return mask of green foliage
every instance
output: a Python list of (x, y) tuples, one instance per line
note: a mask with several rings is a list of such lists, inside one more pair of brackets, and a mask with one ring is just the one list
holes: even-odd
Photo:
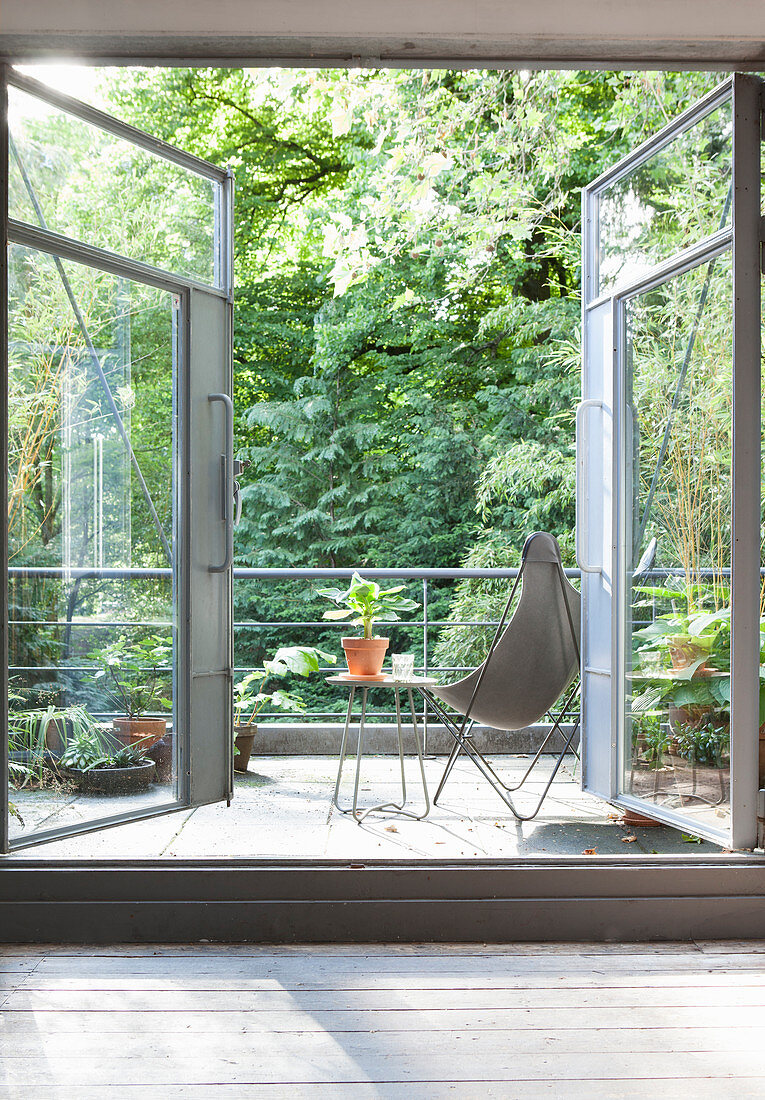
[(378, 621), (387, 622), (397, 621), (399, 617), (398, 612), (415, 610), (418, 606), (415, 601), (399, 595), (405, 586), (401, 585), (388, 589), (381, 589), (376, 582), (364, 580), (358, 573), (354, 573), (348, 589), (331, 588), (318, 590), (318, 595), (326, 597), (339, 605), (344, 603), (346, 607), (325, 611), (323, 618), (331, 620), (342, 620), (350, 618), (353, 625), (363, 625), (363, 638), (372, 639), (373, 624)]
[(89, 771), (103, 769), (118, 769), (135, 767), (148, 762), (145, 756), (145, 745), (141, 742), (128, 745), (116, 745), (113, 739), (104, 731), (97, 727), (91, 730), (82, 732), (71, 738), (58, 761), (59, 767), (83, 771)]
[[(237, 450), (252, 463), (245, 476), (237, 559), (239, 565), (436, 566), (515, 564), (526, 536), (537, 528), (554, 532), (570, 565), (574, 516), (573, 410), (578, 396), (580, 187), (718, 81), (713, 74), (551, 72), (125, 69), (105, 78), (104, 92), (117, 114), (200, 156), (231, 165), (236, 183), (235, 397)], [(53, 227), (208, 278), (210, 209), (206, 191), (142, 157), (130, 161), (110, 136), (92, 146), (100, 187), (85, 188), (86, 128), (63, 120), (31, 118), (16, 137)], [(83, 341), (50, 261), (21, 249), (12, 271), (11, 497), (18, 505), (9, 536), (14, 564), (61, 564), (60, 373), (67, 360), (83, 366)], [(168, 539), (171, 533), (170, 430), (167, 397), (173, 335), (166, 294), (130, 288), (131, 436)], [(718, 204), (720, 181), (703, 175), (701, 161), (684, 150), (684, 172), (672, 163), (638, 185), (668, 248)], [(59, 620), (65, 595), (57, 580), (13, 589), (14, 617), (31, 623), (13, 632), (14, 663), (66, 663), (78, 647), (54, 625), (41, 631), (34, 623)], [(73, 283), (98, 349), (113, 366), (127, 290), (102, 273), (78, 272)], [(237, 585), (236, 618), (283, 621), (285, 604), (300, 619), (311, 618), (318, 601), (286, 585)], [(431, 617), (494, 618), (508, 586), (468, 582), (455, 589), (433, 587)], [(164, 565), (161, 543), (133, 478), (126, 507), (131, 526), (130, 565)], [(474, 664), (483, 641), (474, 629), (444, 630), (435, 655), (448, 664)], [(254, 667), (285, 637), (256, 626), (238, 633), (237, 664)], [(121, 611), (119, 596), (91, 583), (76, 593), (82, 611)], [(168, 604), (157, 588), (128, 596), (138, 618)], [(103, 419), (103, 398), (90, 383), (79, 396), (85, 418)], [(35, 222), (16, 167), (9, 182), (19, 216)], [(39, 678), (27, 691), (57, 691), (64, 677), (50, 686)], [(713, 517), (712, 503), (704, 515), (704, 554)], [(691, 433), (708, 414), (706, 407), (682, 429)], [(84, 564), (84, 536), (72, 564)]]
[(334, 655), (312, 647), (301, 646), (279, 647), (272, 660), (264, 660), (262, 668), (253, 670), (234, 686), (234, 708), (237, 715), (236, 725), (249, 725), (255, 722), (257, 716), (266, 704), (293, 711), (304, 709), (305, 705), (300, 697), (279, 689), (266, 694), (262, 689), (270, 676), (283, 677), (290, 673), (306, 678), (313, 672), (319, 672), (321, 660), (334, 664), (337, 660)]
[(101, 666), (92, 676), (94, 683), (102, 682), (128, 718), (137, 718), (152, 708), (172, 709), (172, 700), (166, 696), (170, 683), (170, 673), (166, 667), (172, 658), (172, 645), (156, 634), (130, 641), (123, 635), (114, 642), (101, 649), (93, 650), (88, 656)]

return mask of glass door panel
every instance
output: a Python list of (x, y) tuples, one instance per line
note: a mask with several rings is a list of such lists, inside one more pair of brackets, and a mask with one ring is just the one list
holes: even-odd
[[(9, 250), (9, 490), (8, 513), (9, 599), (9, 767), (12, 840), (158, 808), (179, 799), (174, 681), (177, 646), (175, 585), (177, 409), (176, 399), (179, 299), (170, 292), (14, 244)], [(149, 762), (142, 768), (129, 766), (143, 758)]]
[(597, 188), (597, 218), (598, 234), (597, 271), (591, 287), (593, 297), (607, 295), (620, 285), (637, 280), (662, 260), (730, 225), (732, 213), (733, 108), (730, 83), (726, 83), (625, 159), (623, 171), (618, 167), (607, 172), (609, 179)]
[[(733, 847), (751, 848), (757, 833), (757, 759), (760, 562), (760, 194), (762, 81), (737, 73), (592, 183), (585, 191), (583, 403), (579, 412), (578, 467), (580, 472), (578, 560), (583, 571), (583, 788), (615, 803)], [(602, 508), (591, 507), (596, 477), (602, 467)]]
[(650, 812), (682, 815), (683, 821), (726, 836), (730, 826), (730, 718), (732, 459), (732, 349), (733, 316), (731, 252), (727, 252), (627, 299), (623, 304), (624, 412), (623, 418), (625, 530), (622, 546), (625, 582), (624, 641), (626, 683), (619, 794), (650, 803)]
[(222, 184), (204, 163), (184, 154), (184, 165), (167, 158), (175, 152), (155, 139), (150, 142), (165, 153), (159, 156), (145, 147), (147, 135), (86, 108), (78, 116), (56, 103), (66, 104), (68, 98), (44, 88), (45, 99), (33, 92), (41, 87), (33, 79), (15, 74), (9, 92), (9, 216), (126, 257), (219, 287), (224, 269), (219, 261), (221, 196)]
[(5, 651), (7, 734), (0, 743), (0, 851), (232, 796), (232, 706), (231, 585), (233, 492), (232, 343), (232, 180), (228, 173), (15, 72), (9, 72), (0, 130), (8, 123), (0, 181), (10, 243), (1, 278), (8, 284), (2, 354), (7, 410), (7, 478), (1, 479), (8, 519), (8, 616), (0, 639)]

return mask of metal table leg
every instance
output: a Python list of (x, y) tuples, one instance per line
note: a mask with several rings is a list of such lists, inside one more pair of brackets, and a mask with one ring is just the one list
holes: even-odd
[(424, 812), (419, 814), (404, 808), (407, 799), (403, 736), (399, 687), (394, 685), (398, 747), (402, 794), (400, 804), (392, 801), (372, 806), (360, 811), (358, 807), (361, 761), (363, 755), (368, 688), (362, 687), (362, 704), (358, 731), (356, 764), (352, 805), (343, 807), (338, 800), (343, 768), (345, 761), (356, 687), (352, 684), (341, 744), (338, 772), (332, 802), (342, 814), (351, 814), (359, 824), (371, 813), (388, 811), (417, 820), (424, 818), (429, 813), (430, 803), (425, 775), (423, 754), (411, 687), (407, 689), (408, 698), (425, 802)]

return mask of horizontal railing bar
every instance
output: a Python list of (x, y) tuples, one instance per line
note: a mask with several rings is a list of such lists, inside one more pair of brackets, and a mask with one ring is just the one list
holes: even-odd
[(118, 568), (88, 568), (78, 567), (74, 568), (54, 567), (17, 566), (8, 568), (8, 575), (15, 577), (32, 577), (76, 579), (172, 579), (173, 572), (171, 568), (122, 567)]
[[(361, 567), (365, 577), (391, 579), (511, 579), (517, 576), (519, 567), (465, 568)], [(171, 568), (147, 568), (135, 567), (113, 568), (70, 568), (46, 566), (10, 566), (8, 572), (10, 576), (65, 577), (75, 579), (119, 579), (147, 578), (156, 579), (173, 576)], [(360, 568), (313, 568), (305, 567), (283, 568), (252, 568), (238, 567), (233, 570), (234, 579), (254, 579), (273, 580), (349, 578)], [(680, 567), (657, 567), (640, 574), (641, 577), (686, 576), (686, 571)], [(693, 577), (731, 577), (731, 568), (702, 568), (690, 571)], [(574, 579), (581, 577), (579, 568), (565, 568), (566, 577)], [(761, 567), (760, 574), (765, 577), (765, 567)]]
[[(59, 626), (82, 627), (135, 627), (172, 628), (174, 624), (169, 621), (140, 621), (136, 620), (124, 621), (92, 620), (75, 619), (71, 620), (60, 619), (58, 620), (9, 620), (8, 626), (43, 626), (52, 627)], [(311, 621), (245, 621), (233, 623), (233, 629), (278, 628), (329, 628), (348, 627), (348, 623), (340, 623), (323, 620)], [(392, 628), (411, 627), (473, 626), (479, 625), (492, 626), (498, 625), (498, 620), (437, 620), (429, 619), (426, 625), (423, 620), (399, 620), (390, 624)]]
[[(518, 567), (492, 568), (420, 568), (410, 567), (390, 568), (374, 567), (322, 568), (299, 567), (293, 568), (243, 568), (234, 568), (234, 578), (241, 579), (286, 580), (295, 579), (328, 579), (351, 578), (355, 572), (362, 572), (365, 579), (369, 578), (380, 579), (503, 579), (514, 578), (518, 573)], [(575, 578), (580, 576), (580, 569), (565, 569), (566, 576)]]
[(92, 620), (72, 619), (74, 620), (59, 619), (57, 620), (8, 620), (8, 626), (31, 626), (64, 627), (135, 627), (172, 628), (174, 624), (168, 621), (154, 621), (134, 620), (126, 621)]
[[(11, 566), (8, 571), (11, 576), (34, 576), (56, 578), (87, 579), (159, 578), (172, 576), (172, 569), (131, 567), (117, 568), (70, 568), (47, 566)], [(363, 568), (364, 577), (396, 579), (506, 579), (517, 577), (518, 567), (476, 569), (460, 568), (437, 568), (419, 569), (411, 567), (391, 568), (376, 568)], [(242, 567), (233, 569), (234, 579), (290, 580), (295, 579), (331, 579), (350, 578), (358, 568), (311, 568), (259, 569)], [(580, 577), (580, 569), (565, 569), (566, 575), (573, 578)]]
[[(460, 621), (428, 619), (427, 623), (423, 620), (412, 620), (408, 619), (387, 622), (383, 620), (375, 620), (379, 625), (396, 630), (408, 627), (419, 627), (464, 626), (473, 626), (477, 625), (498, 626), (498, 620), (478, 620)], [(233, 623), (234, 629), (275, 628), (307, 627), (326, 628), (342, 628), (349, 629), (349, 622), (335, 622), (324, 620), (316, 621), (294, 621), (272, 622), (249, 621), (237, 622)]]

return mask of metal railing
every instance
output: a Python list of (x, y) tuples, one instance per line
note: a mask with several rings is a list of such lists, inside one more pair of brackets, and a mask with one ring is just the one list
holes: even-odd
[[(422, 661), (415, 667), (423, 675), (455, 676), (470, 670), (464, 666), (433, 664), (431, 643), (433, 632), (450, 627), (488, 628), (497, 625), (497, 619), (470, 619), (430, 618), (431, 581), (498, 580), (514, 581), (519, 568), (364, 568), (363, 577), (376, 580), (421, 582), (422, 616), (397, 621), (393, 629), (421, 635)], [(82, 587), (86, 581), (119, 580), (172, 580), (172, 570), (168, 568), (87, 568), (67, 569), (52, 567), (13, 567), (9, 569), (9, 578), (28, 579), (57, 579), (69, 584), (63, 599), (65, 606), (64, 618), (56, 620), (11, 619), (10, 628), (36, 626), (49, 629), (59, 627), (64, 629), (64, 653), (70, 648), (72, 631), (76, 629), (125, 629), (142, 627), (172, 629), (172, 621), (163, 619), (148, 620), (89, 618), (74, 618)], [(275, 583), (294, 580), (321, 581), (350, 579), (356, 570), (352, 568), (241, 568), (233, 569), (234, 582), (263, 581)], [(315, 632), (347, 628), (347, 624), (318, 619), (283, 618), (276, 620), (257, 619), (233, 621), (235, 636), (245, 630), (302, 630)], [(339, 710), (261, 711), (258, 719), (295, 720), (307, 723), (342, 717)], [(94, 665), (64, 663), (59, 665), (10, 666), (10, 674), (68, 673), (86, 675), (94, 670)], [(654, 567), (641, 574), (641, 581), (647, 582), (685, 576), (683, 569)], [(730, 570), (697, 570), (699, 578), (729, 578)], [(241, 676), (252, 670), (253, 665), (236, 663), (235, 674)], [(393, 710), (370, 710), (376, 717), (393, 718)], [(564, 571), (568, 579), (580, 579), (580, 570), (571, 568)], [(329, 675), (338, 670), (330, 665), (319, 671)], [(423, 717), (427, 725), (427, 712), (424, 708)]]
[[(411, 633), (421, 646), (422, 660), (415, 666), (419, 674), (452, 677), (470, 670), (465, 666), (433, 664), (433, 632), (449, 627), (487, 628), (497, 626), (498, 619), (471, 618), (458, 620), (431, 617), (432, 596), (431, 585), (433, 581), (494, 580), (514, 581), (518, 573), (518, 567), (473, 569), (467, 568), (365, 568), (363, 574), (365, 578), (398, 582), (421, 582), (421, 617), (404, 619), (392, 624), (396, 631)], [(9, 626), (63, 628), (65, 653), (70, 647), (72, 631), (80, 629), (124, 629), (144, 627), (171, 629), (173, 624), (169, 619), (138, 620), (95, 617), (74, 618), (83, 583), (90, 581), (117, 580), (172, 580), (170, 568), (103, 568), (11, 567), (9, 577), (21, 579), (58, 579), (68, 584), (68, 590), (62, 596), (66, 614), (59, 620), (12, 619)], [(234, 568), (234, 582), (335, 581), (349, 579), (356, 570), (352, 568)], [(347, 623), (336, 623), (323, 619), (285, 618), (276, 620), (258, 619), (233, 621), (236, 651), (236, 636), (246, 630), (303, 630), (310, 632), (305, 644), (311, 644), (310, 633), (336, 629), (348, 631)], [(340, 720), (343, 703), (339, 698), (337, 710), (261, 711), (258, 720), (289, 720), (307, 724), (323, 720)], [(59, 665), (10, 666), (10, 674), (61, 674), (87, 675), (97, 667), (89, 664), (63, 663)], [(237, 663), (234, 670), (237, 678), (252, 670), (252, 664)], [(369, 712), (379, 718), (394, 718), (394, 710), (376, 709)], [(566, 569), (566, 575), (574, 580), (580, 576), (579, 569)], [(320, 669), (321, 674), (331, 674), (338, 669), (328, 665)], [(422, 717), (427, 725), (427, 710), (423, 707)]]

